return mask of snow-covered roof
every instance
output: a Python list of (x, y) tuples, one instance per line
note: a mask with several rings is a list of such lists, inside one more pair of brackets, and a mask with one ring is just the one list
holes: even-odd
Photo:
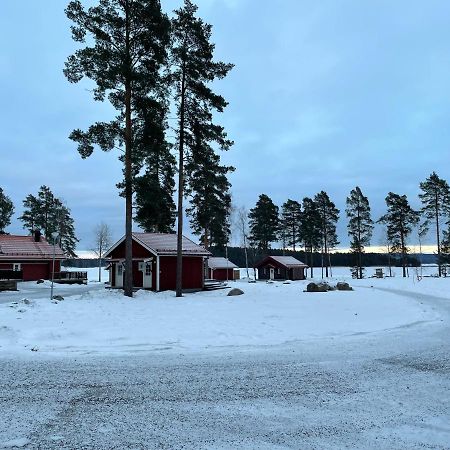
[(263, 260), (260, 264), (261, 264), (269, 259), (271, 259), (288, 268), (303, 267), (307, 267), (307, 265), (292, 256), (269, 256)]
[[(177, 234), (155, 233), (138, 233), (136, 232), (132, 234), (134, 240), (154, 254), (162, 256), (174, 256), (177, 252)], [(182, 249), (183, 255), (202, 256), (209, 256), (212, 254), (204, 248), (196, 244), (191, 240), (183, 236), (182, 239)], [(106, 257), (126, 239), (124, 237), (114, 245), (105, 255)]]
[(39, 242), (36, 242), (34, 236), (1, 235), (0, 236), (0, 260), (10, 260), (33, 259), (31, 260), (49, 259), (53, 259), (53, 252), (55, 249), (55, 259), (65, 259), (66, 257), (58, 245), (54, 248), (44, 237), (40, 237)]
[(226, 258), (222, 257), (211, 257), (207, 259), (208, 265), (209, 268), (214, 270), (219, 269), (237, 269), (238, 267), (233, 263)]

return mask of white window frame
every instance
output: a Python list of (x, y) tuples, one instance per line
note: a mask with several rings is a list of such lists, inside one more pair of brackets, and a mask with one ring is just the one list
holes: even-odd
[(20, 263), (13, 263), (13, 271), (21, 271), (22, 269), (22, 264)]

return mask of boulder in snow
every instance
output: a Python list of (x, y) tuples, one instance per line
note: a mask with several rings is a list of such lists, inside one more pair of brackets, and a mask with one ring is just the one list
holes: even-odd
[(227, 295), (230, 296), (236, 296), (243, 295), (244, 293), (241, 289), (235, 288), (234, 288), (230, 290)]
[(45, 282), (46, 281), (42, 279), (38, 279), (40, 280), (36, 280), (38, 281), (35, 283), (40, 284), (41, 284)]
[(307, 285), (306, 293), (307, 292), (327, 292), (330, 290), (330, 286), (326, 283), (316, 283), (312, 282)]
[(55, 300), (60, 301), (65, 300), (63, 299), (65, 298), (60, 295), (54, 295), (53, 298)]
[(338, 291), (351, 291), (354, 289), (346, 282), (338, 282), (336, 287)]

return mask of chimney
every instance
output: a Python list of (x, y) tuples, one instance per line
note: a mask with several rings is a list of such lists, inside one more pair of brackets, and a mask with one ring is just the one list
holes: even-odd
[(35, 230), (34, 233), (34, 242), (40, 242), (41, 240), (41, 231), (39, 230)]

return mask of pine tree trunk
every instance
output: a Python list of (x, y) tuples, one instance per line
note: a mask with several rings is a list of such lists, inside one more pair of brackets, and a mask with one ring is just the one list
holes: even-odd
[(101, 283), (101, 276), (102, 260), (102, 244), (100, 244), (99, 253), (99, 283)]
[(332, 277), (332, 272), (331, 259), (331, 255), (329, 251), (328, 256), (328, 262), (330, 273), (330, 277)]
[(442, 275), (441, 252), (440, 239), (440, 230), (439, 215), (439, 211), (438, 196), (436, 192), (435, 197), (435, 203), (436, 225), (436, 235), (437, 241), (438, 263), (438, 274), (440, 278)]
[(204, 231), (204, 239), (203, 237), (204, 244), (204, 248), (207, 250), (209, 250), (209, 240), (208, 231), (206, 228)]
[(403, 273), (403, 277), (406, 277), (406, 251), (404, 241), (404, 236), (402, 231), (401, 234), (401, 238), (402, 256), (402, 263)]
[(357, 278), (362, 279), (362, 266), (361, 259), (362, 261), (361, 254), (362, 253), (361, 246), (361, 225), (360, 210), (360, 206), (358, 202), (357, 214), (358, 234), (358, 241), (357, 245), (358, 251), (358, 274)]
[[(125, 84), (125, 118), (126, 122), (125, 127), (125, 205), (126, 212), (125, 235), (125, 265), (124, 292), (125, 296), (133, 297), (133, 278), (132, 255), (132, 133), (131, 110), (131, 84), (129, 78)], [(130, 38), (129, 8), (127, 0), (125, 9), (126, 19), (126, 50), (128, 59), (130, 50), (129, 46)]]
[(183, 213), (184, 179), (184, 150), (185, 128), (185, 115), (186, 73), (185, 64), (183, 64), (182, 72), (181, 93), (180, 118), (179, 131), (179, 168), (178, 191), (178, 205), (177, 248), (177, 260), (176, 283), (176, 297), (182, 297), (182, 265), (183, 259), (182, 248), (183, 226)]

